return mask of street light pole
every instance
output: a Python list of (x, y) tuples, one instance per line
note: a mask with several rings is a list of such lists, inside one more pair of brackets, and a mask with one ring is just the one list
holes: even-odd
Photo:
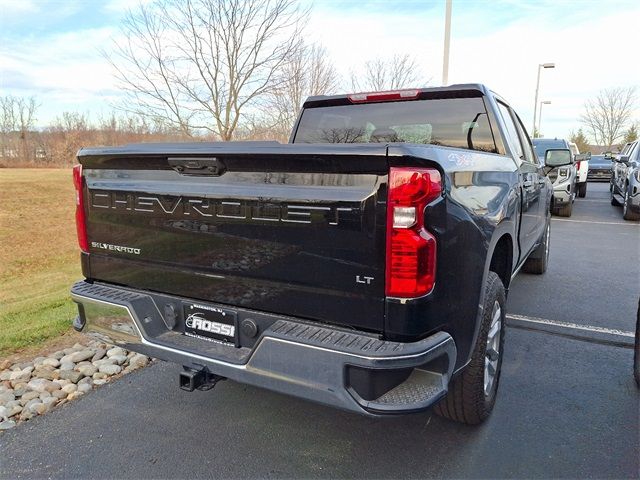
[(445, 27), (444, 52), (443, 62), (442, 85), (446, 86), (448, 83), (449, 55), (450, 47), (451, 14), (452, 6), (452, 0), (446, 0)]
[(545, 101), (540, 101), (540, 107), (537, 127), (539, 135), (541, 131), (541, 130), (542, 108), (544, 104), (551, 104), (551, 101), (547, 100)]
[(533, 130), (532, 135), (535, 139), (536, 130), (535, 132), (536, 127), (537, 111), (538, 103), (538, 99), (540, 80), (540, 73), (542, 68), (555, 68), (555, 63), (545, 63), (543, 64), (539, 64), (538, 69), (536, 88), (535, 95), (534, 109), (533, 122)]

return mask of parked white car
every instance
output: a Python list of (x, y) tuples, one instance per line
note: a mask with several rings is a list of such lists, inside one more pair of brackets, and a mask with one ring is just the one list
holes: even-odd
[(586, 196), (587, 188), (587, 180), (589, 165), (590, 153), (584, 154), (580, 154), (579, 150), (576, 144), (570, 141), (569, 146), (574, 156), (577, 175), (576, 176), (576, 189), (578, 197), (583, 198)]

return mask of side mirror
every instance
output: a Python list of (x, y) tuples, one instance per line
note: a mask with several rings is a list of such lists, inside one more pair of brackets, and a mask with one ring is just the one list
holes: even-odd
[(629, 156), (627, 155), (622, 155), (615, 158), (613, 158), (617, 161), (626, 165), (630, 164), (629, 163)]
[(551, 169), (559, 167), (573, 164), (573, 157), (571, 151), (568, 149), (548, 149), (545, 153), (545, 166)]

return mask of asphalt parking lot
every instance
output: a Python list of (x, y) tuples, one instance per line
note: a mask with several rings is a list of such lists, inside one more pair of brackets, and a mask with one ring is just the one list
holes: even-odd
[(640, 292), (640, 223), (623, 221), (620, 209), (609, 205), (607, 184), (589, 184), (587, 199), (577, 199), (571, 219), (553, 219), (550, 267), (545, 276), (520, 274), (513, 282), (508, 304), (511, 324), (507, 331), (506, 354), (496, 408), (489, 421), (477, 428), (452, 423), (429, 413), (386, 419), (369, 419), (232, 382), (223, 382), (210, 392), (185, 393), (177, 388), (178, 366), (157, 363), (0, 435), (0, 478), (64, 477), (155, 478), (163, 477), (278, 478), (340, 477), (345, 478), (475, 478), (637, 478), (640, 471), (639, 394), (632, 377), (632, 350), (619, 345), (630, 344)]

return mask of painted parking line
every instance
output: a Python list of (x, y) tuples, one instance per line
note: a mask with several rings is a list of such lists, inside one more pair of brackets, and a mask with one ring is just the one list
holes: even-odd
[(568, 322), (547, 319), (536, 317), (514, 314), (507, 314), (506, 319), (509, 326), (522, 329), (540, 331), (546, 333), (594, 343), (629, 348), (633, 348), (635, 340), (635, 332), (589, 325), (584, 325)]
[(582, 220), (562, 219), (556, 218), (552, 218), (553, 221), (558, 222), (562, 222), (585, 223), (595, 224), (612, 225), (621, 225), (632, 226), (636, 227), (640, 226), (640, 223), (630, 222), (606, 222), (600, 221)]

